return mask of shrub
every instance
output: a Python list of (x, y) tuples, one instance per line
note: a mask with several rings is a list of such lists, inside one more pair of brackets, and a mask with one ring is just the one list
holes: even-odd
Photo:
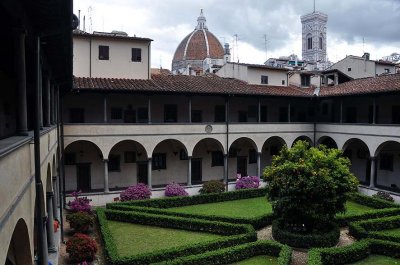
[(293, 227), (294, 231), (298, 228), (304, 228), (306, 232), (311, 232), (321, 227), (333, 220), (337, 212), (345, 212), (346, 193), (357, 190), (358, 179), (349, 171), (350, 160), (343, 156), (341, 151), (337, 149), (329, 149), (322, 145), (317, 148), (309, 148), (309, 144), (305, 141), (297, 141), (293, 147), (289, 149), (286, 145), (281, 149), (280, 154), (274, 157), (271, 166), (266, 168), (264, 172), (265, 180), (269, 182), (267, 189), (267, 197), (272, 203), (273, 211), (276, 216), (283, 219), (284, 224), (287, 229)]
[(238, 177), (236, 181), (236, 185), (235, 186), (236, 190), (242, 189), (257, 188), (259, 187), (260, 181), (259, 177), (255, 176), (243, 176), (238, 175)]
[(69, 239), (66, 245), (66, 250), (69, 255), (70, 259), (75, 262), (92, 261), (94, 258), (97, 251), (97, 245), (94, 239), (93, 239), (87, 235), (79, 233), (76, 233)]
[(173, 184), (168, 184), (165, 189), (165, 196), (169, 197), (180, 196), (188, 196), (188, 194), (185, 190), (184, 187), (176, 183), (171, 183)]
[(70, 223), (70, 227), (73, 228), (76, 232), (80, 232), (84, 233), (88, 231), (91, 226), (93, 226), (93, 219), (91, 215), (90, 215), (86, 212), (75, 212), (77, 213), (68, 214), (66, 217), (67, 221)]
[(91, 211), (90, 200), (86, 197), (79, 197), (81, 191), (76, 191), (71, 194), (74, 198), (74, 200), (73, 201), (69, 201), (67, 205), (69, 206), (69, 210), (72, 212), (85, 212), (90, 213)]
[(144, 183), (139, 183), (135, 185), (129, 187), (120, 194), (121, 201), (138, 200), (149, 199), (151, 195), (151, 192), (147, 185), (143, 184)]
[(206, 182), (205, 182), (200, 190), (199, 189), (200, 194), (215, 193), (221, 193), (225, 191), (225, 185), (223, 182), (216, 180), (211, 180)]
[(375, 194), (371, 196), (373, 197), (389, 201), (390, 202), (394, 202), (394, 198), (387, 192), (383, 191), (379, 191)]

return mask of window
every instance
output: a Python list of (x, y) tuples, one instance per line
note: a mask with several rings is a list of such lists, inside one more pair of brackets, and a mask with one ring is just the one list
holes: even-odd
[(202, 121), (202, 111), (200, 110), (192, 110), (191, 117), (191, 121), (195, 123), (201, 123)]
[(262, 75), (261, 78), (261, 84), (268, 84), (268, 76)]
[(184, 149), (180, 149), (180, 160), (188, 160), (188, 156), (186, 151)]
[(217, 122), (225, 122), (225, 106), (223, 105), (219, 105), (215, 106), (215, 114), (214, 112), (215, 117), (214, 121)]
[(131, 57), (132, 62), (141, 62), (141, 49), (139, 48), (132, 48), (132, 59)]
[(392, 124), (400, 124), (400, 106), (392, 106)]
[(280, 107), (279, 110), (279, 122), (288, 122), (288, 108), (286, 107)]
[(65, 161), (65, 165), (72, 165), (76, 164), (76, 153), (65, 153), (64, 159)]
[(282, 85), (285, 85), (285, 80), (282, 80)]
[(257, 163), (257, 153), (255, 149), (250, 149), (249, 152), (249, 164), (252, 164)]
[(385, 74), (390, 73), (390, 69), (389, 68), (386, 68), (384, 69), (384, 73), (387, 73)]
[(138, 108), (137, 110), (138, 122), (141, 123), (147, 123), (148, 121), (148, 108)]
[(258, 109), (256, 105), (252, 105), (248, 106), (248, 118), (257, 118)]
[(99, 45), (99, 60), (109, 60), (109, 46), (107, 46)]
[(122, 110), (121, 108), (117, 108), (113, 107), (112, 109), (111, 107), (111, 119), (113, 120), (117, 120), (122, 119)]
[(322, 106), (322, 115), (328, 115), (328, 104), (327, 103), (323, 103)]
[(348, 72), (352, 71), (351, 70), (351, 68), (348, 68)]
[(322, 51), (323, 47), (323, 39), (321, 36), (319, 39), (319, 49), (321, 49)]
[(247, 112), (245, 111), (239, 111), (238, 114), (238, 121), (241, 122), (247, 122)]
[(382, 170), (393, 171), (393, 160), (394, 158), (392, 154), (381, 154), (380, 157), (380, 169)]
[(152, 169), (155, 170), (166, 169), (166, 153), (154, 153), (152, 159)]
[(224, 159), (223, 152), (221, 151), (213, 151), (212, 154), (212, 158), (211, 167), (218, 166), (224, 166)]
[(305, 87), (309, 87), (310, 85), (310, 76), (308, 75), (301, 75), (301, 86)]
[(111, 155), (109, 156), (108, 167), (108, 171), (120, 171), (120, 155)]
[(133, 151), (126, 151), (124, 154), (124, 162), (127, 163), (135, 163), (136, 161), (136, 153)]
[(70, 108), (69, 110), (69, 114), (70, 122), (73, 123), (84, 123), (84, 109), (82, 108)]
[(310, 50), (312, 49), (312, 38), (310, 33), (308, 36), (307, 34), (307, 49)]
[[(129, 108), (124, 111), (124, 123), (136, 123), (136, 111), (132, 109), (132, 106), (130, 105), (127, 107)], [(122, 114), (122, 111), (121, 112)]]
[(164, 105), (164, 122), (177, 122), (177, 105), (175, 104), (168, 104)]
[(260, 114), (261, 117), (260, 118), (261, 122), (266, 122), (268, 121), (267, 117), (268, 111), (267, 106), (261, 106), (261, 110), (260, 108), (261, 114), (260, 112), (261, 116)]
[(348, 107), (346, 110), (346, 123), (357, 123), (357, 111), (356, 107)]

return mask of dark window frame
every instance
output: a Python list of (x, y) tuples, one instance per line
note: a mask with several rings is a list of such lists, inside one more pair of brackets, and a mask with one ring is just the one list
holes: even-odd
[(136, 152), (134, 151), (125, 151), (124, 154), (124, 163), (136, 163), (137, 159), (136, 156)]
[(131, 59), (132, 62), (141, 62), (142, 60), (142, 49), (140, 48), (132, 48), (131, 51), (132, 54)]
[(121, 159), (120, 155), (111, 154), (109, 155), (108, 164), (108, 171), (111, 172), (120, 172), (121, 170)]
[(99, 45), (98, 48), (99, 52), (98, 57), (99, 60), (109, 60), (109, 46), (105, 45)]
[(261, 75), (261, 84), (268, 84), (268, 76), (266, 75)]
[(167, 123), (174, 123), (178, 122), (178, 108), (177, 104), (164, 104), (164, 122)]
[(222, 166), (224, 166), (224, 156), (222, 151), (212, 151), (211, 156), (212, 156), (211, 163), (211, 167)]
[(85, 109), (83, 108), (69, 108), (69, 122), (72, 123), (84, 123), (85, 121)]
[(167, 169), (166, 162), (166, 153), (154, 153), (152, 157), (152, 170), (158, 170)]
[(255, 149), (250, 149), (249, 152), (249, 157), (248, 164), (253, 164), (257, 163), (257, 153)]
[(393, 171), (394, 167), (394, 154), (382, 153), (379, 157), (380, 170)]
[(214, 108), (214, 122), (226, 122), (226, 110), (225, 105), (216, 105)]
[(123, 113), (122, 108), (118, 107), (111, 107), (110, 112), (110, 119), (113, 120), (122, 120), (123, 118)]
[(312, 44), (312, 35), (310, 38), (308, 35), (307, 40), (307, 48), (308, 50), (312, 50), (313, 46), (312, 48), (313, 45)]
[(146, 107), (141, 107), (137, 109), (137, 122), (140, 123), (148, 123), (149, 119), (148, 112), (148, 108)]
[(202, 110), (192, 110), (191, 115), (191, 122), (196, 123), (202, 123), (203, 119), (202, 114)]
[(64, 162), (65, 160), (64, 164), (67, 165), (75, 165), (76, 163), (76, 153), (74, 152), (69, 152), (64, 154)]

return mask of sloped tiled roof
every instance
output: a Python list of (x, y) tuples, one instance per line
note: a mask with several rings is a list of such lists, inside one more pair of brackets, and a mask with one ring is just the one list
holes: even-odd
[(206, 94), (227, 94), (250, 95), (292, 96), (305, 97), (312, 95), (311, 90), (300, 89), (294, 86), (280, 86), (258, 85), (250, 85), (245, 82), (236, 79), (228, 78), (222, 78), (215, 75), (196, 76), (174, 75), (152, 75), (152, 79), (147, 80), (112, 78), (98, 78), (74, 77), (74, 90), (105, 90), (141, 92), (158, 92), (181, 93)]
[(398, 91), (400, 93), (400, 74), (391, 74), (382, 76), (365, 78), (352, 80), (335, 86), (329, 86), (321, 87), (319, 95), (322, 96), (342, 96), (346, 95), (367, 94)]

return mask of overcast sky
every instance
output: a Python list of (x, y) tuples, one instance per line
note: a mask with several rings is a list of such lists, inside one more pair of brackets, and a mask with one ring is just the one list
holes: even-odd
[[(232, 47), (234, 43), (234, 34), (238, 36), (237, 46), (234, 50), (234, 59), (244, 63), (253, 63), (262, 64), (266, 58), (284, 56), (294, 53), (301, 57), (301, 27), (300, 16), (313, 11), (313, 0), (207, 0), (199, 1), (177, 0), (74, 0), (74, 12), (77, 16), (81, 9), (81, 22), (86, 15), (86, 31), (104, 31), (121, 30), (127, 32), (131, 36), (145, 37), (153, 39), (152, 46), (152, 67), (161, 67), (170, 69), (173, 55), (181, 40), (195, 29), (200, 9), (204, 10), (208, 28), (222, 43), (227, 42)], [(327, 33), (327, 49), (329, 61), (335, 62), (343, 58), (347, 55), (363, 55), (363, 50), (371, 53), (371, 59), (378, 59), (395, 52), (400, 53), (400, 0), (316, 0), (316, 10), (328, 14)], [(267, 50), (265, 46), (265, 33), (267, 37)]]

